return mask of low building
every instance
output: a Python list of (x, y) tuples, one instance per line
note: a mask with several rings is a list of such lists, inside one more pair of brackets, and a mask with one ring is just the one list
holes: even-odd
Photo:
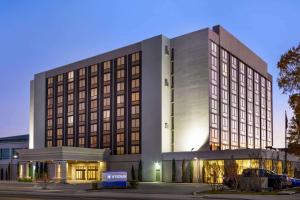
[(24, 149), (28, 149), (29, 145), (29, 136), (28, 134), (26, 135), (20, 135), (9, 137), (0, 138), (0, 180), (16, 180), (18, 177), (18, 171), (19, 155), (17, 151), (18, 150)]
[[(214, 26), (173, 38), (159, 35), (128, 46), (70, 64), (36, 74), (31, 82), (30, 109), (30, 149), (20, 151), (22, 177), (34, 177), (33, 171), (46, 165), (49, 170), (49, 178), (68, 182), (100, 180), (102, 170), (125, 170), (130, 174), (133, 168), (141, 173), (143, 181), (170, 181), (170, 173), (173, 168), (169, 166), (173, 159), (186, 171), (186, 165), (196, 158), (201, 162), (192, 166), (203, 178), (198, 180), (206, 181), (207, 172), (206, 168), (215, 162), (221, 169), (232, 156), (240, 163), (241, 168), (249, 167), (247, 163), (257, 163), (261, 159), (274, 161), (267, 161), (269, 168), (277, 160), (264, 155), (249, 159), (250, 152), (260, 152), (268, 155), (274, 153), (265, 147), (273, 145), (272, 77), (268, 72), (267, 63), (221, 26)], [(278, 158), (282, 162), (282, 155)], [(298, 160), (293, 158), (293, 162)]]

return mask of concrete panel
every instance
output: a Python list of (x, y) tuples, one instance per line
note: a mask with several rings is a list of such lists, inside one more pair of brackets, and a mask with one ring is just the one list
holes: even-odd
[(174, 151), (185, 151), (198, 150), (204, 147), (207, 148), (209, 132), (209, 89), (208, 50), (208, 29), (204, 29), (196, 32), (178, 37), (171, 40), (171, 45), (174, 50), (174, 85), (175, 101), (174, 105), (175, 123)]
[(34, 94), (33, 102), (34, 100), (33, 107), (34, 105), (33, 120), (33, 127), (34, 125), (33, 134), (33, 148), (44, 148), (45, 146), (45, 125), (46, 97), (46, 73), (39, 73), (41, 74), (36, 74), (34, 78)]
[(162, 97), (161, 90), (162, 76), (161, 78), (162, 68), (162, 36), (158, 36), (142, 41), (142, 124), (142, 162), (144, 167), (143, 170), (143, 181), (155, 181), (155, 167), (154, 169), (155, 162), (160, 162), (162, 149), (161, 148), (162, 143), (161, 139), (162, 119), (162, 106), (161, 101)]

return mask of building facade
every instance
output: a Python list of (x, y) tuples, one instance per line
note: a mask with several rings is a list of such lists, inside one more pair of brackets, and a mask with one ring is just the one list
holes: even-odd
[[(225, 150), (255, 149), (260, 150), (273, 145), (272, 114), (272, 77), (267, 70), (267, 64), (259, 57), (232, 35), (220, 26), (215, 26), (173, 38), (168, 38), (162, 35), (156, 36), (125, 47), (51, 70), (36, 74), (31, 82), (30, 121), (30, 149), (54, 149), (53, 152), (70, 150), (95, 149), (103, 150), (98, 158), (93, 160), (83, 159), (85, 163), (89, 161), (94, 162), (103, 162), (102, 170), (126, 170), (130, 172), (131, 167), (137, 168), (142, 163), (143, 180), (147, 181), (164, 180), (163, 159), (170, 153), (176, 157), (176, 152), (191, 152), (192, 157), (197, 152), (201, 153)], [(68, 170), (68, 164), (75, 161), (70, 155), (63, 163), (63, 169)], [(35, 162), (45, 162), (56, 160), (38, 158)], [(25, 162), (30, 160), (30, 150), (26, 154)], [(62, 162), (61, 158), (57, 160), (56, 167)], [(76, 163), (81, 160), (77, 156)], [(74, 171), (81, 171), (80, 167)]]
[(17, 151), (21, 149), (28, 149), (29, 147), (29, 136), (28, 134), (26, 135), (21, 135), (9, 137), (0, 138), (0, 180), (16, 180), (18, 177), (18, 170), (19, 156)]

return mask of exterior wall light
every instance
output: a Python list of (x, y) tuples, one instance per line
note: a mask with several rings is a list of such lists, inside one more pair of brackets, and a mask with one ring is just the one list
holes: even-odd
[(155, 162), (154, 164), (155, 170), (159, 170), (160, 168), (160, 163), (159, 162)]

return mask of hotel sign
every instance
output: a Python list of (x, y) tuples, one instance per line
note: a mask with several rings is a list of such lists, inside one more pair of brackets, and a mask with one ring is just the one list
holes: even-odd
[(108, 188), (122, 187), (123, 188), (127, 186), (127, 172), (125, 171), (107, 171), (102, 173), (102, 183), (103, 187)]

